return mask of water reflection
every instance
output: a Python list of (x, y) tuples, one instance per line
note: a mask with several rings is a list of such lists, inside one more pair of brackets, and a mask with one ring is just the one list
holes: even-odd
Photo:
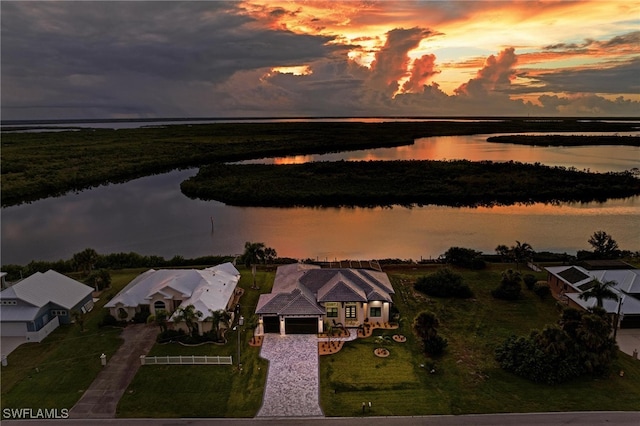
[[(486, 208), (457, 208), (430, 206), (410, 209), (404, 208), (296, 208), (292, 209), (231, 207), (218, 202), (191, 200), (180, 193), (179, 182), (194, 174), (195, 169), (148, 177), (25, 205), (6, 208), (2, 211), (2, 264), (13, 263), (25, 264), (32, 260), (53, 260), (70, 258), (72, 254), (91, 246), (100, 253), (128, 251), (171, 257), (178, 254), (187, 257), (215, 254), (236, 254), (242, 252), (245, 241), (261, 241), (277, 249), (281, 256), (327, 259), (409, 258), (414, 259), (436, 257), (454, 244), (492, 253), (497, 244), (513, 244), (516, 239), (529, 242), (537, 251), (548, 250), (573, 253), (588, 248), (587, 239), (594, 231), (602, 229), (613, 235), (623, 249), (637, 249), (640, 233), (637, 221), (640, 211), (640, 197), (602, 203), (518, 206)], [(213, 216), (214, 231), (210, 228)]]
[[(529, 163), (539, 162), (551, 166), (575, 167), (579, 170), (585, 169), (596, 172), (623, 171), (640, 166), (640, 148), (628, 146), (590, 146), (568, 147), (538, 147), (522, 145), (490, 143), (485, 141), (490, 135), (471, 135), (469, 136), (452, 136), (420, 138), (412, 145), (393, 148), (385, 148), (318, 155), (293, 156), (249, 161), (244, 163), (288, 164), (321, 161), (412, 160), (445, 160), (464, 159), (472, 161), (515, 161)], [(618, 133), (618, 134), (640, 136), (639, 132)], [(588, 135), (611, 135), (611, 133), (593, 133), (582, 133)], [(552, 134), (562, 134), (556, 131)]]

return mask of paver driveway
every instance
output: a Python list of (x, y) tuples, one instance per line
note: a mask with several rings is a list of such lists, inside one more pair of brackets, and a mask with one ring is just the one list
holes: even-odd
[(270, 362), (262, 406), (256, 417), (311, 417), (324, 416), (319, 404), (319, 375), (318, 352), (318, 339), (316, 335), (290, 335), (282, 336), (275, 334), (267, 334), (264, 338), (261, 350), (261, 356)]

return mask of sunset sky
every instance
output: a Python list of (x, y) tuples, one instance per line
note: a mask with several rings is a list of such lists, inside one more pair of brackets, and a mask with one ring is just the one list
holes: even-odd
[(276, 0), (229, 2), (15, 2), (1, 1), (1, 120), (192, 117), (451, 116), (640, 116), (640, 1), (438, 1), (282, 1)]

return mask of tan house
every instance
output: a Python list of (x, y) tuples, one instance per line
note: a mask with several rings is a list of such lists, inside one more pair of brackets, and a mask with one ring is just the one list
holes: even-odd
[(187, 331), (184, 323), (175, 323), (176, 310), (193, 304), (195, 311), (202, 314), (198, 322), (199, 334), (212, 330), (212, 322), (207, 320), (212, 311), (223, 310), (232, 311), (235, 292), (241, 274), (230, 262), (201, 270), (190, 269), (186, 270), (177, 269), (157, 270), (149, 270), (137, 277), (104, 306), (109, 309), (111, 315), (120, 320), (131, 320), (138, 312), (147, 312), (154, 315), (160, 310), (164, 310), (170, 313), (169, 324), (174, 323), (173, 328)]
[(390, 311), (394, 290), (387, 275), (382, 272), (366, 269), (336, 268), (321, 268), (315, 265), (297, 263), (281, 266), (277, 270), (272, 292), (260, 296), (256, 310), (259, 317), (257, 334), (271, 333), (290, 334), (306, 334), (323, 332), (326, 323), (332, 325), (341, 324), (347, 327), (359, 327), (367, 321), (384, 323), (390, 321)]

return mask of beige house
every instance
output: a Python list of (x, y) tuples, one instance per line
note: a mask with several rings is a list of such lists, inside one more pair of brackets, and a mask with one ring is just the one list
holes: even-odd
[(299, 263), (281, 266), (277, 270), (272, 292), (260, 296), (256, 310), (259, 320), (257, 333), (304, 334), (323, 332), (326, 323), (332, 325), (341, 324), (347, 327), (359, 327), (367, 321), (384, 323), (390, 321), (390, 310), (394, 291), (387, 275), (382, 272), (366, 269), (336, 268), (320, 268), (319, 266)]
[(235, 293), (240, 274), (236, 268), (230, 263), (226, 263), (202, 270), (189, 269), (185, 270), (149, 270), (137, 277), (112, 299), (105, 306), (116, 319), (123, 320), (131, 320), (138, 312), (147, 312), (154, 315), (161, 310), (167, 311), (171, 315), (168, 322), (174, 324), (173, 328), (187, 331), (184, 323), (175, 323), (177, 309), (193, 305), (195, 311), (202, 314), (198, 322), (199, 334), (212, 330), (212, 323), (208, 319), (212, 311), (223, 310), (232, 311)]

